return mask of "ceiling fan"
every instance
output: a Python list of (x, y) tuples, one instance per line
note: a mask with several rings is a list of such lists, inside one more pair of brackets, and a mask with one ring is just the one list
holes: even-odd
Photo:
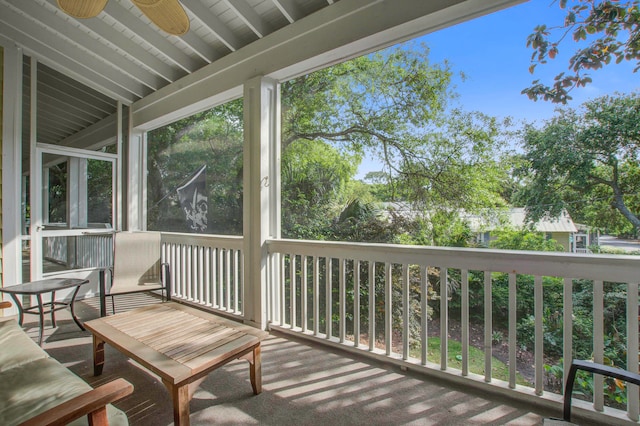
[[(189, 19), (184, 9), (178, 0), (131, 0), (142, 12), (146, 16), (156, 25), (164, 31), (173, 35), (184, 35), (189, 29)], [(71, 16), (78, 18), (89, 18), (97, 16), (104, 8), (108, 0), (57, 0), (58, 6), (65, 12)]]

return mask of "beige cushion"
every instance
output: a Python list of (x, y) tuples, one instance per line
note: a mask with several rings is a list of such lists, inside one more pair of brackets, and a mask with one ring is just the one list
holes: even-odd
[(41, 349), (22, 329), (15, 320), (9, 320), (0, 322), (0, 373), (18, 366), (40, 359), (47, 358), (48, 354)]
[[(52, 358), (25, 333), (15, 320), (0, 321), (0, 425), (5, 426), (16, 425), (59, 404), (79, 395), (91, 390), (91, 386)], [(128, 425), (128, 419), (124, 413), (109, 404), (107, 410), (110, 425)], [(74, 425), (88, 425), (86, 416), (70, 424)]]
[[(45, 358), (15, 367), (0, 373), (0, 424), (4, 426), (15, 425), (25, 421), (57, 405), (92, 389), (91, 386), (52, 358)], [(112, 406), (108, 406), (109, 425), (129, 425), (126, 415)], [(86, 416), (70, 424), (75, 425), (84, 425), (88, 424)]]

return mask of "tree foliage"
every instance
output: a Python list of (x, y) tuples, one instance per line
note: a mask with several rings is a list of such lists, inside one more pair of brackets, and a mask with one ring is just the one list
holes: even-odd
[(336, 204), (349, 181), (355, 173), (359, 161), (352, 156), (340, 152), (326, 143), (319, 141), (311, 141), (303, 139), (291, 142), (282, 154), (282, 222), (283, 238), (325, 239), (326, 229), (330, 226), (332, 219), (336, 214)]
[[(282, 232), (284, 237), (312, 239), (340, 239), (364, 241), (396, 242), (399, 235), (416, 235), (412, 242), (461, 244), (468, 230), (451, 220), (456, 209), (472, 210), (504, 204), (500, 192), (507, 175), (495, 154), (498, 150), (501, 123), (480, 113), (470, 113), (449, 107), (455, 95), (451, 87), (452, 72), (447, 63), (434, 64), (429, 61), (427, 47), (407, 44), (355, 59), (299, 77), (282, 84)], [(242, 102), (238, 100), (192, 116), (149, 133), (149, 221), (162, 229), (180, 230), (183, 221), (174, 190), (202, 163), (208, 166), (210, 211), (211, 233), (241, 233)], [(381, 217), (371, 203), (398, 199), (409, 201), (418, 209), (434, 211), (429, 222), (417, 222), (411, 226), (396, 216)], [(352, 181), (364, 152), (377, 156), (384, 165), (371, 189)]]
[(551, 239), (546, 239), (544, 234), (540, 232), (534, 232), (527, 230), (505, 230), (494, 232), (495, 239), (490, 242), (489, 246), (493, 248), (509, 250), (549, 251), (564, 251), (564, 247), (555, 240)]
[(438, 127), (415, 135), (407, 143), (412, 154), (400, 160), (396, 179), (397, 193), (400, 197), (425, 210), (444, 209), (450, 213), (455, 210), (464, 209), (470, 213), (482, 208), (504, 206), (504, 200), (500, 195), (501, 188), (507, 178), (507, 172), (496, 156), (499, 147), (500, 123), (495, 119), (480, 113), (470, 113), (453, 109)]
[[(540, 130), (531, 126), (526, 129), (524, 136), (525, 165), (519, 171), (526, 184), (518, 195), (518, 200), (526, 206), (529, 219), (536, 221), (547, 214), (557, 217), (564, 207), (573, 215), (586, 217), (581, 211), (595, 203), (601, 205), (606, 202), (610, 209), (614, 209), (636, 229), (640, 229), (640, 170), (638, 164), (640, 153), (640, 96), (632, 95), (614, 97), (606, 96), (585, 103), (581, 111), (569, 109), (562, 110)], [(607, 225), (599, 222), (592, 225)]]
[(209, 212), (208, 233), (242, 235), (242, 183), (243, 113), (242, 100), (238, 99), (180, 120), (152, 131), (148, 133), (148, 176), (147, 183), (148, 223), (149, 229), (179, 232), (190, 232), (186, 225), (183, 213), (178, 201), (176, 189), (196, 170), (203, 165), (207, 165), (207, 189), (209, 204)]
[[(282, 85), (282, 145), (284, 150), (295, 140), (301, 139), (326, 141), (355, 152), (361, 152), (364, 147), (372, 149), (384, 159), (390, 160), (393, 155), (411, 155), (404, 143), (416, 130), (438, 118), (452, 96), (450, 85), (452, 72), (447, 64), (434, 64), (429, 61), (428, 50), (424, 45), (414, 49), (410, 44), (356, 58), (291, 80)], [(388, 160), (388, 167), (394, 167), (394, 163)]]
[(112, 166), (111, 162), (102, 160), (89, 159), (87, 162), (87, 195), (88, 199), (87, 208), (87, 219), (89, 223), (97, 223), (112, 224)]
[[(498, 192), (506, 176), (504, 169), (495, 157), (498, 149), (501, 124), (493, 118), (452, 108), (450, 104), (455, 97), (451, 84), (452, 71), (447, 63), (435, 64), (429, 61), (427, 47), (408, 44), (351, 60), (289, 81), (282, 86), (283, 132), (282, 136), (283, 156), (296, 141), (310, 141), (327, 144), (356, 158), (365, 152), (376, 157), (383, 165), (383, 170), (369, 175), (373, 191), (380, 201), (405, 200), (419, 210), (443, 210), (441, 217), (451, 218), (454, 210), (462, 208), (471, 210), (505, 204)], [(343, 198), (342, 205), (346, 206), (354, 200)], [(433, 244), (436, 236), (432, 235), (427, 240)], [(312, 216), (296, 215), (303, 219)], [(305, 201), (311, 205), (311, 198)]]
[(538, 25), (527, 39), (527, 46), (533, 49), (529, 71), (533, 73), (537, 65), (544, 64), (553, 59), (560, 53), (561, 47), (571, 38), (576, 44), (576, 49), (568, 63), (569, 73), (559, 73), (550, 86), (537, 80), (533, 81), (531, 87), (524, 89), (522, 93), (526, 94), (533, 100), (542, 99), (564, 104), (571, 99), (570, 92), (574, 87), (582, 87), (593, 82), (587, 71), (599, 69), (612, 62), (636, 61), (635, 73), (640, 67), (640, 9), (638, 0), (621, 1), (611, 0), (558, 0), (558, 5), (567, 12), (563, 24), (556, 26)]

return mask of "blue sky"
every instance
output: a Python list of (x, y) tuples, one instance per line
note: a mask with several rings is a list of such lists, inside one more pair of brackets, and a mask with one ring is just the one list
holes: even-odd
[[(543, 101), (534, 102), (520, 92), (536, 78), (550, 84), (555, 75), (567, 69), (568, 61), (576, 44), (570, 40), (560, 47), (560, 55), (545, 65), (539, 65), (533, 75), (528, 72), (532, 50), (526, 47), (526, 40), (537, 24), (545, 24), (549, 26), (562, 23), (565, 14), (553, 0), (531, 0), (525, 3), (418, 38), (416, 42), (424, 42), (430, 49), (430, 57), (433, 62), (448, 60), (454, 71), (462, 72), (468, 77), (463, 81), (457, 79), (454, 83), (459, 96), (458, 104), (468, 111), (480, 111), (493, 116), (504, 118), (508, 116), (519, 122), (531, 122), (542, 123), (551, 117), (558, 105)], [(631, 72), (635, 64), (623, 62), (617, 65), (611, 65), (595, 72), (590, 72), (594, 82), (586, 87), (573, 90), (571, 94), (574, 99), (567, 105), (576, 109), (587, 100), (616, 92), (628, 93), (640, 89), (640, 74)], [(376, 163), (365, 158), (356, 178), (361, 178), (369, 171), (381, 169)]]

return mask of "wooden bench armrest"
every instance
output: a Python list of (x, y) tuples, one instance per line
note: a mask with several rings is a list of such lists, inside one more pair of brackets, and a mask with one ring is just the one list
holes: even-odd
[(6, 309), (11, 307), (12, 306), (11, 302), (7, 301), (0, 301), (0, 309)]
[(122, 378), (120, 378), (105, 384), (65, 402), (42, 413), (21, 424), (21, 426), (58, 425), (64, 425), (81, 417), (87, 415), (89, 416), (89, 423), (95, 426), (107, 426), (108, 422), (106, 410), (106, 405), (127, 396), (133, 392), (133, 385)]

